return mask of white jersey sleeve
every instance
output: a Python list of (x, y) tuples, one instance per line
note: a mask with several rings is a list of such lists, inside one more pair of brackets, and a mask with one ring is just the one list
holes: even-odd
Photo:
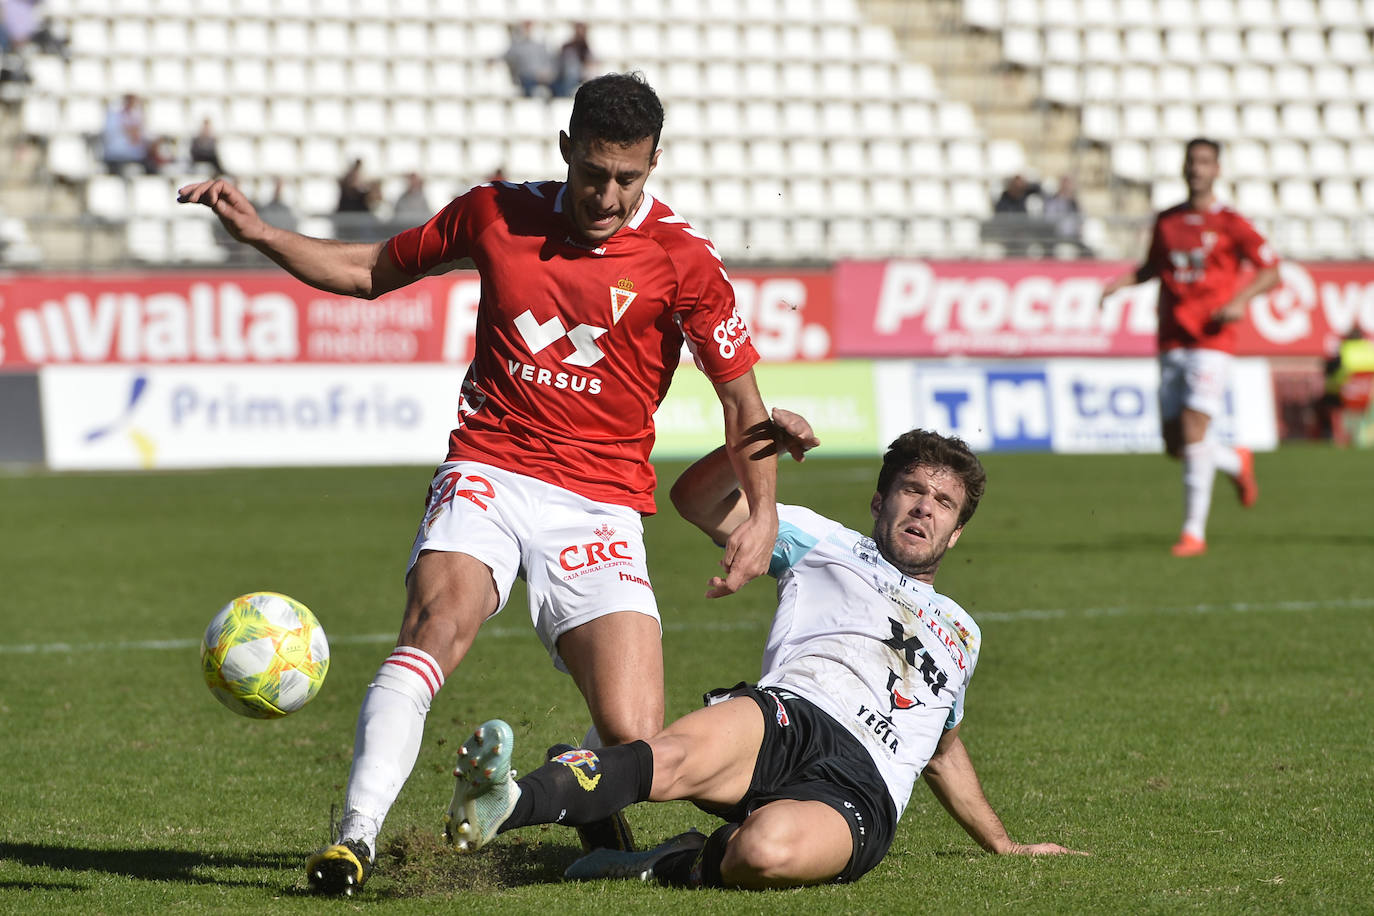
[(779, 505), (779, 531), (769, 572), (778, 579), (778, 608), (767, 643), (759, 685), (783, 687), (815, 704), (861, 741), (882, 774), (899, 816), (905, 808), (915, 781), (933, 753), (941, 734), (962, 720), (965, 693), (977, 659), (982, 634), (963, 608), (925, 583), (903, 574), (882, 557), (872, 539), (802, 507)]

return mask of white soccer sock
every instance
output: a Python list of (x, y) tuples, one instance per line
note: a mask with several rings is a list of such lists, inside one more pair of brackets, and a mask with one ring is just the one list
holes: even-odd
[(1185, 514), (1183, 532), (1205, 540), (1205, 530), (1209, 511), (1215, 472), (1212, 443), (1205, 440), (1185, 445), (1183, 452), (1183, 477)]
[(1215, 468), (1233, 478), (1240, 474), (1241, 468), (1241, 461), (1239, 453), (1234, 447), (1226, 445), (1209, 437), (1208, 441), (1212, 443), (1212, 453)]
[(444, 682), (442, 671), (434, 658), (423, 651), (412, 647), (397, 647), (383, 663), (367, 691), (360, 710), (355, 738), (354, 756), (345, 798), (345, 813), (340, 825), (339, 838), (363, 839), (376, 856), (376, 839), (385, 817), (414, 766), (421, 746), (424, 723), (433, 698)]

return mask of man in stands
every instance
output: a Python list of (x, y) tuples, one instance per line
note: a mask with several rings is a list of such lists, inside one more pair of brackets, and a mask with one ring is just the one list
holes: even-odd
[[(983, 494), (987, 477), (979, 460), (962, 441), (919, 429), (898, 436), (885, 454), (869, 509), (875, 522), (869, 537), (799, 506), (779, 506), (780, 529), (769, 572), (778, 578), (778, 603), (757, 687), (743, 684), (707, 695), (708, 707), (688, 714), (648, 741), (565, 752), (518, 782), (509, 769), (514, 735), (503, 720), (488, 721), (460, 747), (448, 829), (462, 851), (479, 848), (500, 832), (527, 825), (595, 819), (630, 802), (687, 799), (728, 821), (708, 837), (692, 830), (642, 853), (597, 849), (568, 868), (571, 879), (635, 878), (688, 887), (769, 888), (856, 880), (884, 858), (917, 777), (921, 774), (948, 811), (985, 850), (1005, 854), (1060, 854), (1072, 851), (1053, 843), (1027, 845), (1014, 842), (986, 798), (960, 734), (966, 692), (982, 642), (977, 623), (956, 603), (932, 588), (944, 553), (955, 545)], [(678, 511), (719, 543), (750, 516), (752, 502), (740, 487), (724, 448), (690, 466), (671, 490)], [(804, 418), (775, 408), (778, 443), (798, 458), (818, 442)]]
[[(372, 299), (469, 258), (483, 277), (475, 356), (463, 383), (447, 456), (434, 477), (407, 569), (407, 603), (396, 648), (383, 664), (362, 701), (340, 835), (307, 862), (308, 879), (319, 893), (351, 893), (370, 873), (382, 822), (414, 765), (432, 698), (464, 657), (481, 623), (502, 609), (517, 573), (528, 582), (530, 617), (557, 667), (570, 673), (586, 699), (599, 743), (613, 745), (656, 735), (664, 718), (661, 628), (645, 556), (640, 515), (653, 512), (652, 417), (671, 380), (685, 339), (721, 399), (728, 452), (756, 510), (730, 534), (712, 596), (728, 595), (765, 570), (776, 533), (775, 458), (751, 458), (750, 434), (768, 421), (753, 375), (757, 354), (735, 309), (733, 291), (716, 252), (698, 231), (644, 189), (658, 159), (663, 113), (657, 95), (638, 75), (609, 74), (584, 84), (576, 94), (568, 132), (558, 138), (568, 169), (566, 181), (484, 184), (457, 198), (426, 223), (378, 244), (347, 244), (301, 236), (263, 224), (239, 189), (217, 179), (182, 188), (181, 200), (210, 206), (235, 238), (254, 246), (301, 280), (323, 290)], [(611, 822), (616, 843), (629, 841), (621, 825)]]
[[(1103, 300), (1124, 287), (1158, 277), (1160, 282), (1158, 333), (1161, 377), (1160, 404), (1163, 437), (1168, 455), (1182, 460), (1185, 510), (1182, 534), (1171, 550), (1178, 557), (1198, 556), (1206, 552), (1205, 532), (1215, 473), (1218, 469), (1233, 479), (1242, 506), (1253, 506), (1259, 494), (1250, 450), (1226, 446), (1210, 436), (1212, 421), (1223, 410), (1238, 326), (1250, 299), (1279, 285), (1278, 260), (1265, 240), (1243, 216), (1217, 200), (1213, 188), (1219, 172), (1219, 144), (1200, 137), (1187, 143), (1183, 174), (1190, 192), (1187, 201), (1157, 215), (1148, 256), (1136, 270), (1113, 279), (1103, 290)], [(1252, 264), (1256, 271), (1244, 286), (1240, 284), (1241, 262)]]

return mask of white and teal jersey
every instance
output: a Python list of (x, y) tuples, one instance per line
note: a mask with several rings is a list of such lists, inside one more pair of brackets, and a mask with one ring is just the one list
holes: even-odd
[(981, 637), (977, 625), (959, 605), (924, 583), (901, 573), (881, 556), (873, 539), (802, 507), (779, 505), (779, 531), (769, 572), (778, 579), (779, 606), (769, 634), (759, 685), (785, 688), (815, 704), (855, 736), (869, 752), (883, 776), (899, 817), (904, 810), (916, 779), (929, 760), (943, 731), (962, 720), (964, 695), (976, 663)]

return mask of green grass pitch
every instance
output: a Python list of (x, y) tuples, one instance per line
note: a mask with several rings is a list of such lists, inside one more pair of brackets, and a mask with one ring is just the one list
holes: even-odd
[[(302, 858), (326, 839), (331, 804), (341, 802), (359, 697), (394, 638), (402, 597), (401, 570), (430, 474), (425, 468), (227, 471), (148, 475), (0, 475), (0, 912), (154, 913), (159, 912), (536, 912), (1370, 912), (1374, 889), (1374, 458), (1368, 453), (1295, 446), (1257, 458), (1262, 500), (1244, 512), (1219, 478), (1206, 557), (1177, 561), (1167, 554), (1179, 520), (1178, 467), (1158, 456), (988, 455), (989, 493), (937, 583), (981, 621), (985, 648), (970, 692), (964, 734), (989, 796), (1016, 839), (1058, 841), (1093, 853), (1091, 858), (1005, 859), (982, 854), (919, 785), (886, 861), (857, 885), (767, 893), (686, 892), (628, 884), (562, 885), (557, 877), (578, 852), (572, 832), (559, 828), (519, 830), (473, 858), (456, 859), (439, 839), (456, 743), (475, 723), (500, 714), (516, 728), (518, 769), (531, 768), (549, 743), (580, 739), (587, 717), (572, 682), (554, 672), (528, 625), (519, 589), (436, 701), (418, 763), (386, 826), (379, 871), (363, 894), (346, 904), (305, 895)], [(705, 689), (756, 676), (774, 590), (765, 578), (729, 600), (701, 599), (719, 552), (668, 510), (647, 522), (651, 564), (664, 618), (669, 717), (690, 711)], [(266, 588), (305, 600), (331, 635), (333, 665), (321, 694), (300, 713), (274, 723), (240, 719), (217, 704), (200, 680), (196, 643), (208, 619), (232, 596)], [(779, 494), (864, 529), (877, 462), (815, 459), (782, 469)], [(714, 822), (688, 805), (638, 806), (630, 814), (642, 841)], [(669, 482), (681, 465), (661, 465)]]

